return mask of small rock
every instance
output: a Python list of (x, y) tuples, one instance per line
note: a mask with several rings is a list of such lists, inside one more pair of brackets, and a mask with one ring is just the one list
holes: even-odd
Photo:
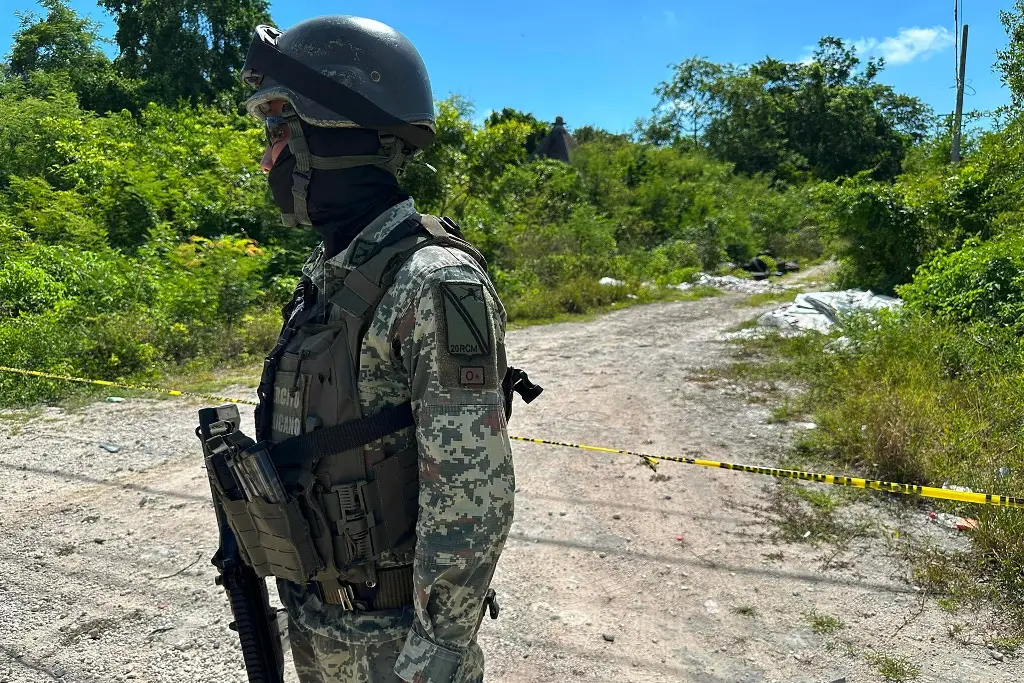
[(185, 641), (183, 640), (173, 646), (175, 650), (183, 652), (191, 649), (192, 645), (189, 641)]
[(567, 513), (565, 512), (561, 512), (560, 511), (559, 516), (566, 516)]
[(993, 650), (994, 651), (990, 651), (992, 658), (1001, 663), (1004, 659), (1004, 656), (1001, 652)]
[(619, 514), (613, 514), (612, 518), (615, 520), (619, 520), (621, 519), (621, 515)]
[(117, 403), (124, 402), (125, 398), (115, 396), (111, 396), (106, 398), (106, 402), (113, 403)]
[(603, 552), (599, 553), (599, 558), (603, 558), (602, 559), (607, 557), (607, 553)]
[(615, 634), (606, 633), (602, 635), (603, 639), (608, 642), (612, 643), (615, 642)]
[(704, 604), (705, 610), (710, 614), (718, 614), (720, 610), (716, 602), (712, 600), (707, 600)]
[(99, 443), (99, 447), (105, 450), (110, 453), (116, 453), (120, 451), (120, 447), (115, 444), (104, 442)]
[(665, 495), (664, 498), (666, 500), (671, 500), (672, 498), (672, 496), (670, 495)]

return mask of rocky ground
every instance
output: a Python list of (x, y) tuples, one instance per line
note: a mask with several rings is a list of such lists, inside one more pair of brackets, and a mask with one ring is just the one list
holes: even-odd
[[(961, 543), (954, 532), (924, 524), (924, 513), (898, 514), (872, 500), (850, 503), (849, 517), (870, 521), (873, 532), (837, 547), (779, 540), (779, 483), (759, 476), (662, 462), (656, 474), (631, 457), (516, 442), (518, 493), (515, 525), (495, 580), (502, 606), (501, 619), (483, 623), (480, 640), (488, 656), (488, 681), (499, 683), (582, 681), (740, 683), (912, 680), (987, 683), (1024, 679), (1023, 662), (985, 646), (993, 614), (949, 615), (912, 584), (902, 548), (908, 535), (928, 534), (947, 544)], [(0, 412), (0, 683), (48, 681), (244, 682), (225, 597), (213, 583), (214, 520), (194, 429), (196, 401), (129, 399), (120, 403), (99, 402), (82, 408)], [(753, 464), (773, 464), (805, 424), (770, 424), (770, 409), (757, 388), (709, 378), (707, 371), (728, 362), (730, 348), (720, 335), (767, 309), (741, 306), (742, 294), (732, 293), (716, 298), (629, 308), (589, 321), (512, 330), (508, 356), (547, 389), (533, 406), (517, 405), (510, 430), (516, 435)], [(252, 397), (252, 388), (232, 387), (235, 396)]]

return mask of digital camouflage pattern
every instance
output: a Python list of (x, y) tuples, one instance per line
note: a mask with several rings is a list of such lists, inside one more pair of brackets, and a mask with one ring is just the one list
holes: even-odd
[[(467, 253), (444, 246), (430, 246), (416, 251), (400, 270), (376, 312), (361, 348), (358, 389), (364, 415), (411, 399), (416, 427), (385, 438), (399, 448), (415, 437), (418, 446), (420, 487), (416, 545), (411, 557), (387, 552), (377, 564), (384, 567), (414, 564), (413, 607), (360, 614), (322, 603), (301, 586), (278, 580), (280, 595), (290, 614), (293, 654), (302, 683), (360, 682), (467, 683), (483, 681), (484, 657), (475, 640), (485, 610), (484, 599), (513, 519), (514, 473), (500, 384), (505, 368), (504, 340), (505, 312), (487, 275)], [(411, 199), (392, 208), (365, 229), (347, 250), (325, 263), (322, 250), (315, 252), (302, 270), (329, 299), (351, 267), (352, 253), (359, 243), (380, 241), (415, 211)], [(366, 448), (382, 448), (380, 441)], [(338, 313), (328, 309), (328, 320)]]

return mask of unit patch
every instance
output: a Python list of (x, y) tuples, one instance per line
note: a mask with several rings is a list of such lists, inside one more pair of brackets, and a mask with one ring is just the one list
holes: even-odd
[[(485, 356), (491, 354), (490, 318), (482, 284), (443, 282), (440, 289), (444, 303), (445, 317), (446, 341), (449, 354), (463, 356)], [(471, 383), (465, 381), (465, 372), (473, 368), (463, 368), (463, 383)], [(483, 383), (482, 377), (479, 383)]]

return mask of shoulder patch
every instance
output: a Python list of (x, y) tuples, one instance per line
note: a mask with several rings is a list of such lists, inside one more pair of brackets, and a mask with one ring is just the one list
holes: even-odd
[(444, 282), (439, 286), (444, 305), (444, 310), (447, 350), (449, 354), (463, 356), (490, 356), (492, 343), (490, 331), (490, 318), (482, 283), (471, 283)]

